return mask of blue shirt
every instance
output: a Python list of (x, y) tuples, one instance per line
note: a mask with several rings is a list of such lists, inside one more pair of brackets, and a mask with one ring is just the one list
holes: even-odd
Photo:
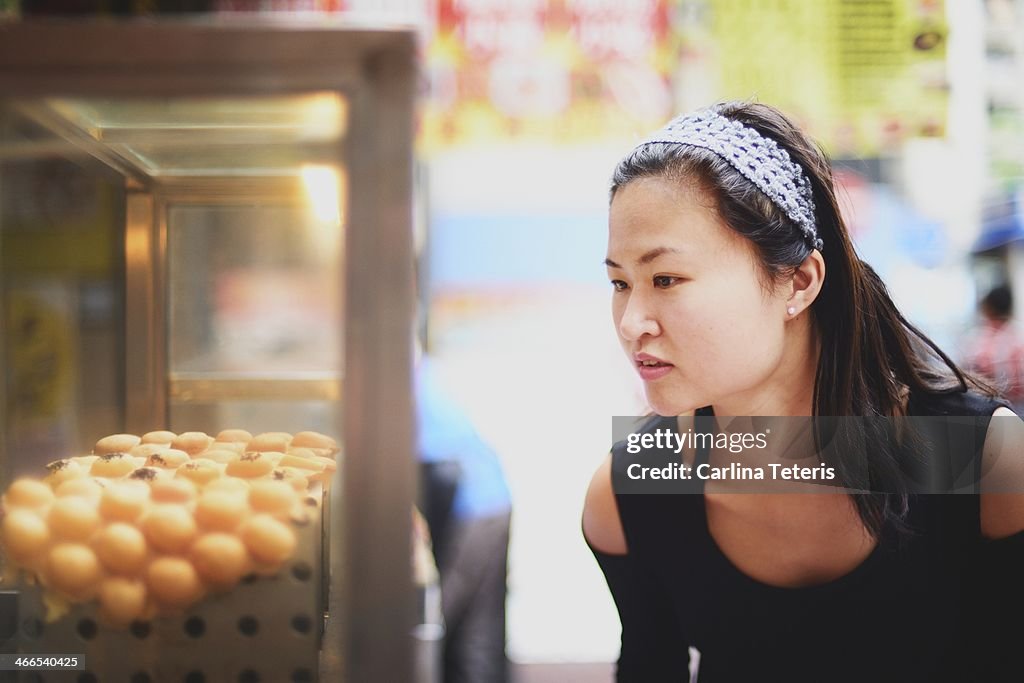
[(425, 463), (448, 460), (457, 462), (461, 470), (461, 476), (453, 503), (453, 516), (463, 519), (486, 516), (507, 511), (511, 506), (510, 493), (496, 453), (478, 434), (466, 414), (441, 389), (427, 359), (422, 358), (415, 371), (415, 393), (417, 428), (416, 448), (419, 459)]

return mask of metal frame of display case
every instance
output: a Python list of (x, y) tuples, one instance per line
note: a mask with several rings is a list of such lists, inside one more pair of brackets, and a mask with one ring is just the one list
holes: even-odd
[[(301, 19), (205, 17), (155, 21), (61, 21), (0, 23), (0, 93), (9, 98), (54, 97), (142, 97), (270, 95), (322, 91), (343, 92), (349, 103), (347, 131), (337, 158), (346, 160), (348, 208), (344, 223), (344, 342), (343, 461), (330, 510), (330, 613), (321, 656), (321, 679), (335, 681), (411, 681), (415, 599), (410, 566), (411, 509), (415, 485), (411, 383), (411, 344), (413, 325), (412, 146), (415, 51), (414, 32), (402, 27), (378, 29), (326, 18)], [(159, 202), (136, 174), (94, 148), (91, 152), (125, 173), (128, 194), (126, 210), (126, 320), (133, 337), (126, 363), (126, 428), (145, 429), (164, 423), (170, 391), (261, 391), (257, 385), (212, 388), (183, 377), (175, 389), (167, 383), (165, 312), (161, 301), (165, 280), (166, 227), (158, 220)], [(296, 381), (289, 391), (333, 398), (341, 394), (337, 380), (330, 377)]]

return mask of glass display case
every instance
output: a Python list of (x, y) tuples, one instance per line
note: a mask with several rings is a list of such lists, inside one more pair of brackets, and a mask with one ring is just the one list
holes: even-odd
[[(413, 308), (412, 171), (414, 40), (410, 30), (356, 27), (336, 21), (234, 19), (127, 22), (0, 23), (0, 298), (3, 428), (0, 440), (0, 488), (61, 458), (88, 453), (103, 435), (159, 431), (215, 433), (232, 427), (257, 433), (315, 431), (337, 437), (339, 466), (312, 531), (300, 532), (299, 553), (316, 576), (286, 584), (257, 580), (220, 599), (217, 610), (186, 612), (145, 644), (128, 633), (67, 632), (85, 655), (88, 672), (37, 680), (337, 681), (424, 680), (424, 660), (412, 634), (423, 633), (422, 595), (414, 584), (410, 544), (415, 483), (411, 386)], [(42, 627), (23, 600), (11, 643)], [(279, 628), (270, 625), (276, 611), (289, 615), (308, 602), (303, 621)], [(133, 647), (148, 653), (135, 665), (113, 665), (117, 653)], [(263, 620), (262, 641), (240, 627), (241, 612)], [(201, 639), (186, 626), (199, 615), (205, 620)], [(169, 656), (195, 660), (166, 664)]]

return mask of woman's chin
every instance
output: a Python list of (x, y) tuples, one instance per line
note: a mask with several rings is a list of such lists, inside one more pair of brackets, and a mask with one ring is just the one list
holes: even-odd
[(658, 415), (665, 416), (675, 416), (689, 414), (706, 405), (693, 397), (679, 396), (668, 396), (661, 392), (649, 390), (645, 392), (647, 403), (651, 410)]

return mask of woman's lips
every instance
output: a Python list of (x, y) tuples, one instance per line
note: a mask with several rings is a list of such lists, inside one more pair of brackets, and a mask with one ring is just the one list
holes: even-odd
[(640, 353), (634, 355), (634, 359), (639, 375), (646, 381), (650, 381), (658, 379), (668, 374), (674, 366), (671, 364), (648, 354)]
[(639, 362), (637, 366), (640, 376), (646, 381), (653, 381), (665, 376), (672, 370), (674, 366), (667, 364), (645, 365)]

